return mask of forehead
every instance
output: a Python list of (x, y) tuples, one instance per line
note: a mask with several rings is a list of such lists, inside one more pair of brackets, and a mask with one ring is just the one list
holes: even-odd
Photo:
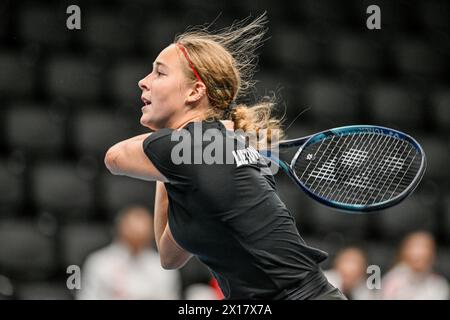
[(173, 66), (177, 67), (180, 66), (180, 56), (176, 47), (173, 43), (160, 52), (158, 56), (155, 60), (155, 64), (157, 62), (161, 62), (169, 67), (173, 67)]
[(343, 260), (347, 259), (351, 259), (355, 260), (356, 259), (360, 260), (364, 260), (364, 257), (360, 251), (355, 249), (348, 249), (341, 254), (341, 258), (346, 258)]
[(425, 235), (416, 235), (410, 238), (407, 244), (410, 246), (417, 246), (432, 245), (433, 243), (432, 239)]

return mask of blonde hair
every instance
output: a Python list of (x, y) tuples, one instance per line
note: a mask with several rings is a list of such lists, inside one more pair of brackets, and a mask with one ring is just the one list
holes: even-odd
[(252, 132), (258, 134), (261, 129), (267, 129), (266, 133), (276, 129), (279, 140), (284, 135), (281, 126), (281, 120), (274, 117), (275, 97), (267, 97), (255, 104), (250, 106), (243, 103), (235, 104), (237, 100), (247, 95), (254, 86), (255, 82), (252, 78), (255, 71), (258, 57), (256, 51), (262, 44), (267, 30), (266, 25), (268, 20), (265, 13), (248, 23), (248, 18), (232, 24), (232, 26), (213, 33), (208, 31), (208, 27), (192, 27), (185, 32), (176, 36), (174, 43), (187, 49), (188, 58), (192, 63), (191, 68), (185, 67), (186, 76), (193, 81), (197, 81), (196, 71), (205, 85), (210, 107), (206, 117), (216, 119), (231, 119), (234, 123), (234, 128)]

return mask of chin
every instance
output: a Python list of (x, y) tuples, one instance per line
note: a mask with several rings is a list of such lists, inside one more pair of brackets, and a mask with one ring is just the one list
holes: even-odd
[(161, 128), (161, 127), (157, 125), (157, 124), (154, 120), (150, 119), (146, 119), (145, 115), (143, 115), (140, 120), (140, 124), (143, 126), (152, 130), (155, 131)]
[(149, 128), (153, 130), (152, 125), (150, 120), (146, 119), (145, 115), (142, 115), (140, 119), (140, 124), (145, 127)]

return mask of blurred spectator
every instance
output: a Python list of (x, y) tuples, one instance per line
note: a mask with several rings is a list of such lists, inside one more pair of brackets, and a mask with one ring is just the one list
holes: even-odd
[(194, 283), (188, 286), (185, 290), (185, 299), (190, 300), (223, 300), (224, 296), (220, 288), (216, 279), (213, 276), (208, 284), (202, 283)]
[(334, 266), (332, 270), (325, 271), (325, 275), (330, 283), (337, 288), (350, 300), (366, 300), (375, 298), (372, 290), (368, 289), (366, 284), (367, 276), (366, 272), (367, 268), (367, 261), (365, 253), (361, 249), (354, 247), (348, 247), (338, 253), (334, 261)]
[(188, 300), (218, 300), (218, 298), (213, 288), (207, 284), (200, 283), (196, 283), (188, 286), (185, 290), (185, 299)]
[(82, 270), (82, 287), (78, 294), (78, 299), (178, 299), (180, 295), (180, 279), (178, 271), (166, 270), (162, 269), (158, 253), (153, 249), (152, 244), (154, 240), (153, 219), (149, 212), (144, 207), (129, 207), (119, 214), (116, 224), (117, 231), (116, 240), (108, 246), (92, 254), (88, 257)]
[(440, 300), (449, 299), (449, 287), (446, 279), (432, 271), (435, 257), (435, 242), (433, 236), (427, 232), (415, 232), (408, 235), (402, 242), (399, 250), (398, 261), (396, 265), (387, 273), (382, 282), (382, 299), (417, 300)]
[(9, 278), (1, 274), (0, 275), (0, 300), (6, 300), (13, 299), (14, 297), (14, 287), (12, 283)]

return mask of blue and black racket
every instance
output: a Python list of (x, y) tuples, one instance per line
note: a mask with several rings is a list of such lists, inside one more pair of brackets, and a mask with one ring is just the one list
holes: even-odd
[(407, 134), (389, 128), (367, 125), (353, 125), (328, 130), (302, 138), (280, 141), (278, 145), (280, 149), (299, 147), (290, 164), (281, 160), (266, 150), (262, 154), (284, 170), (296, 184), (310, 196), (321, 203), (334, 208), (352, 212), (363, 212), (384, 209), (397, 204), (407, 197), (416, 188), (424, 174), (426, 167), (426, 158), (423, 150), (417, 141)]

